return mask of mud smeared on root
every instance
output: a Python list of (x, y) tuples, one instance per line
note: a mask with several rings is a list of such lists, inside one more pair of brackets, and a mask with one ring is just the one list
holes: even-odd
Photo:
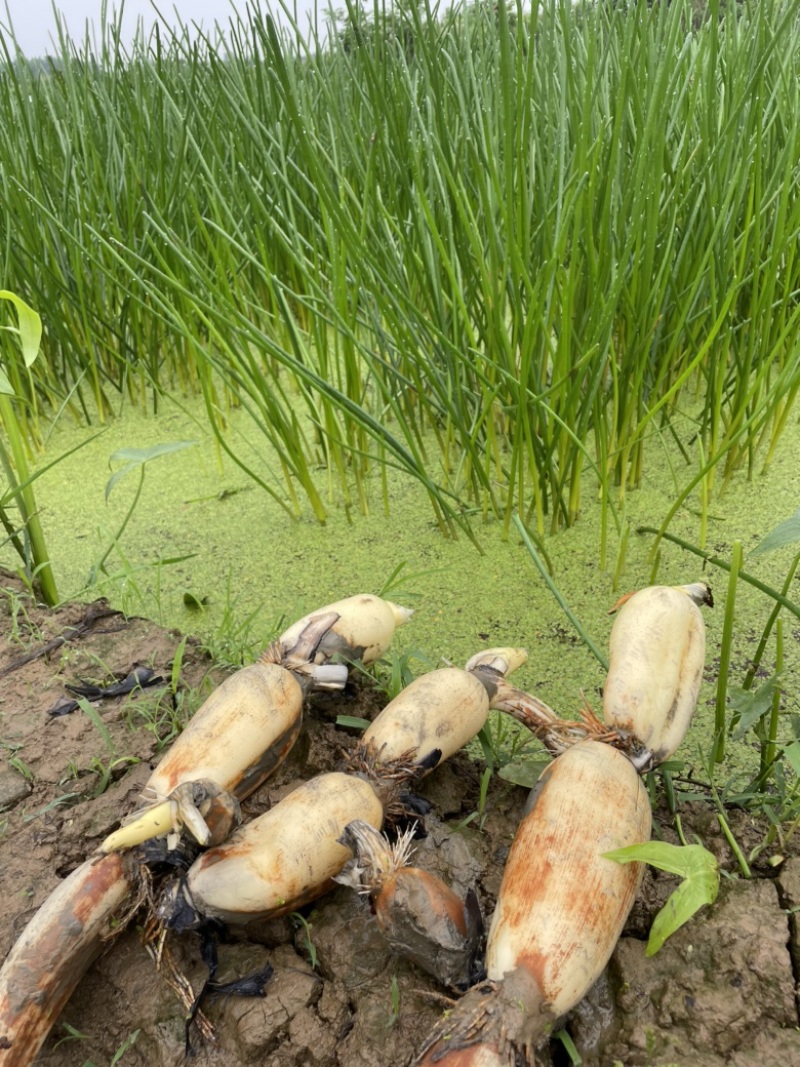
[(543, 1006), (541, 996), (534, 980), (523, 968), (518, 968), (500, 981), (486, 981), (472, 988), (437, 1025), (422, 1046), (414, 1067), (433, 1067), (436, 1063), (448, 1067), (458, 1067), (470, 1065), (490, 1067), (518, 1067), (534, 1064), (534, 1050), (546, 1036), (554, 1020)]
[(419, 761), (413, 749), (394, 759), (383, 759), (381, 752), (372, 745), (359, 742), (355, 749), (346, 756), (346, 772), (358, 775), (370, 783), (383, 804), (385, 816), (385, 825), (390, 828), (403, 825), (416, 814), (407, 801), (408, 787), (421, 778), (423, 774), (438, 764), (442, 752), (435, 750), (424, 761)]

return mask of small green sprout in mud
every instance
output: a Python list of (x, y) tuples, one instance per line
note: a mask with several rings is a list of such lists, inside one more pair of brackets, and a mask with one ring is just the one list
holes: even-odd
[(699, 844), (678, 846), (665, 842), (651, 841), (604, 853), (605, 857), (619, 863), (645, 862), (657, 868), (680, 876), (683, 880), (656, 916), (652, 925), (646, 951), (646, 956), (652, 956), (662, 947), (665, 941), (691, 918), (699, 908), (716, 900), (720, 879), (718, 862), (713, 854)]
[(290, 918), (302, 932), (302, 939), (303, 945), (308, 954), (309, 959), (312, 969), (316, 970), (318, 961), (316, 948), (312, 939), (312, 923), (299, 912), (292, 912)]
[(390, 986), (391, 1006), (391, 1010), (388, 1019), (387, 1027), (390, 1029), (394, 1027), (400, 1018), (400, 994), (398, 981), (396, 975), (392, 975)]

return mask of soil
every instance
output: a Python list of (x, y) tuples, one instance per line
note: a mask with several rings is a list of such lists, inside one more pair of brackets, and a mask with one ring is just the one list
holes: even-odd
[[(100, 602), (48, 610), (31, 603), (12, 576), (2, 576), (0, 739), (8, 765), (0, 769), (0, 950), (4, 956), (43, 901), (137, 803), (143, 784), (180, 724), (188, 694), (201, 695), (220, 681), (197, 643), (142, 619), (122, 617)], [(779, 866), (755, 865), (752, 880), (744, 880), (710, 807), (699, 801), (680, 808), (684, 833), (697, 835), (719, 858), (724, 876), (719, 899), (673, 936), (656, 956), (646, 959), (645, 946), (652, 919), (676, 885), (675, 878), (648, 869), (638, 902), (606, 971), (584, 1001), (561, 1023), (568, 1040), (555, 1037), (537, 1056), (537, 1064), (568, 1065), (570, 1040), (587, 1067), (800, 1064), (797, 980), (800, 951), (795, 915), (800, 906), (800, 857), (787, 854)], [(190, 1063), (220, 1067), (254, 1063), (266, 1066), (364, 1067), (411, 1064), (426, 1035), (457, 994), (388, 949), (366, 900), (342, 885), (291, 916), (227, 931), (219, 944), (220, 982), (273, 967), (262, 996), (211, 996), (202, 1003), (214, 1035), (204, 1039), (194, 1023), (189, 1029)], [(183, 1064), (187, 1058), (186, 1011), (143, 945), (142, 923), (133, 922), (110, 944), (80, 981), (35, 1063), (52, 1067)], [(441, 875), (463, 897), (474, 888), (485, 917), (492, 913), (509, 846), (528, 793), (493, 774), (483, 807), (480, 802), (481, 765), (460, 754), (428, 776), (418, 789), (431, 805), (413, 862)], [(351, 684), (343, 696), (312, 701), (299, 742), (273, 778), (244, 804), (246, 818), (259, 814), (309, 776), (340, 767), (356, 732), (336, 726), (336, 714), (373, 718), (386, 696), (362, 682)], [(160, 681), (125, 696), (101, 698), (60, 717), (47, 712), (69, 695), (64, 684), (88, 681), (104, 687), (137, 667), (145, 667)], [(188, 933), (167, 941), (177, 967), (197, 992), (207, 975), (198, 934)], [(745, 851), (759, 844), (767, 830), (741, 811), (729, 813), (735, 835)], [(668, 813), (657, 810), (656, 834), (676, 841)]]

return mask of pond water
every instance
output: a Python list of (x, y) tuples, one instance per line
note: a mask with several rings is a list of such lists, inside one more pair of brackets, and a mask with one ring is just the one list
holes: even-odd
[[(579, 706), (582, 690), (597, 709), (604, 671), (579, 639), (540, 576), (515, 529), (504, 542), (497, 522), (477, 526), (483, 556), (464, 538), (448, 541), (439, 534), (423, 490), (404, 474), (389, 473), (390, 513), (384, 515), (376, 479), (372, 514), (349, 521), (342, 507), (332, 500), (327, 525), (319, 526), (309, 511), (295, 523), (217, 447), (200, 402), (164, 402), (157, 417), (129, 409), (98, 432), (63, 420), (52, 429), (41, 465), (86, 442), (37, 480), (35, 490), (61, 598), (91, 599), (103, 594), (125, 610), (203, 637), (221, 654), (244, 641), (254, 653), (280, 625), (325, 602), (360, 591), (382, 592), (396, 570), (396, 582), (385, 594), (417, 610), (413, 621), (398, 634), (397, 651), (421, 656), (411, 664), (416, 673), (444, 659), (459, 663), (490, 645), (524, 645), (531, 658), (514, 679), (567, 716)], [(658, 526), (692, 471), (672, 456), (651, 451), (642, 489), (628, 493), (623, 516), (631, 529), (618, 588), (613, 585), (619, 538), (612, 531), (606, 571), (599, 567), (599, 506), (592, 506), (587, 482), (584, 511), (575, 526), (547, 539), (546, 547), (557, 585), (598, 646), (605, 651), (612, 620), (606, 614), (620, 594), (650, 582), (652, 537), (635, 534), (637, 525)], [(746, 555), (765, 534), (800, 506), (800, 430), (795, 422), (784, 435), (770, 470), (750, 483), (742, 473), (711, 504), (706, 548), (727, 560), (735, 540), (743, 542), (746, 570), (778, 588), (793, 556), (792, 547), (749, 562)], [(740, 582), (731, 684), (739, 684), (772, 602)], [(148, 463), (140, 498), (120, 539), (116, 539), (136, 493), (139, 476), (135, 471), (121, 477), (106, 500), (107, 480), (125, 464), (109, 461), (117, 450), (179, 441), (195, 441), (195, 445)], [(671, 585), (695, 580), (703, 574), (700, 559), (664, 541), (657, 581)], [(728, 576), (713, 566), (704, 573), (714, 590), (717, 608), (707, 613), (709, 677), (715, 674)], [(246, 414), (230, 414), (230, 441), (264, 472), (270, 468)], [(713, 715), (713, 688), (707, 680), (695, 728), (681, 751), (688, 758), (707, 742)], [(799, 712), (796, 679), (799, 621), (788, 615), (790, 671), (786, 710)], [(696, 498), (672, 522), (669, 531), (695, 544), (700, 536)], [(103, 575), (96, 566), (110, 548)], [(185, 600), (203, 603), (202, 610), (188, 608)], [(733, 759), (749, 758), (741, 744)], [(14, 567), (14, 558), (6, 552), (2, 562)]]

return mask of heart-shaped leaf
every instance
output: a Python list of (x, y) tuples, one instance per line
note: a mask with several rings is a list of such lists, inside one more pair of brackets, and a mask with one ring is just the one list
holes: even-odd
[(719, 888), (719, 865), (714, 855), (700, 845), (677, 846), (666, 842), (648, 842), (605, 853), (604, 857), (621, 863), (642, 862), (680, 876), (683, 880), (654, 919), (646, 951), (646, 956), (652, 956), (662, 947), (667, 938), (683, 925), (704, 905), (713, 903), (717, 896)]
[(195, 441), (166, 442), (149, 448), (124, 448), (116, 451), (109, 457), (109, 464), (116, 462), (125, 462), (125, 466), (113, 474), (106, 484), (105, 497), (107, 501), (115, 485), (127, 474), (142, 467), (147, 463), (155, 459), (197, 445)]
[(800, 741), (794, 741), (783, 749), (783, 756), (789, 763), (796, 775), (800, 775)]
[(730, 690), (730, 700), (731, 708), (734, 713), (734, 724), (736, 728), (732, 735), (734, 740), (741, 739), (748, 731), (754, 725), (771, 710), (776, 690), (779, 686), (780, 678), (779, 674), (774, 674), (755, 691), (751, 690), (734, 689)]
[(18, 333), (24, 362), (26, 367), (30, 367), (37, 357), (40, 347), (42, 332), (42, 324), (40, 316), (19, 297), (15, 294), (7, 290), (0, 290), (0, 298), (10, 301), (16, 309), (19, 324)]
[(766, 554), (787, 545), (800, 541), (800, 508), (791, 517), (780, 523), (762, 539), (762, 540), (749, 554), (751, 558)]
[(502, 766), (498, 772), (500, 778), (513, 784), (530, 789), (536, 784), (543, 770), (552, 763), (552, 760), (543, 761), (525, 760), (513, 760)]

